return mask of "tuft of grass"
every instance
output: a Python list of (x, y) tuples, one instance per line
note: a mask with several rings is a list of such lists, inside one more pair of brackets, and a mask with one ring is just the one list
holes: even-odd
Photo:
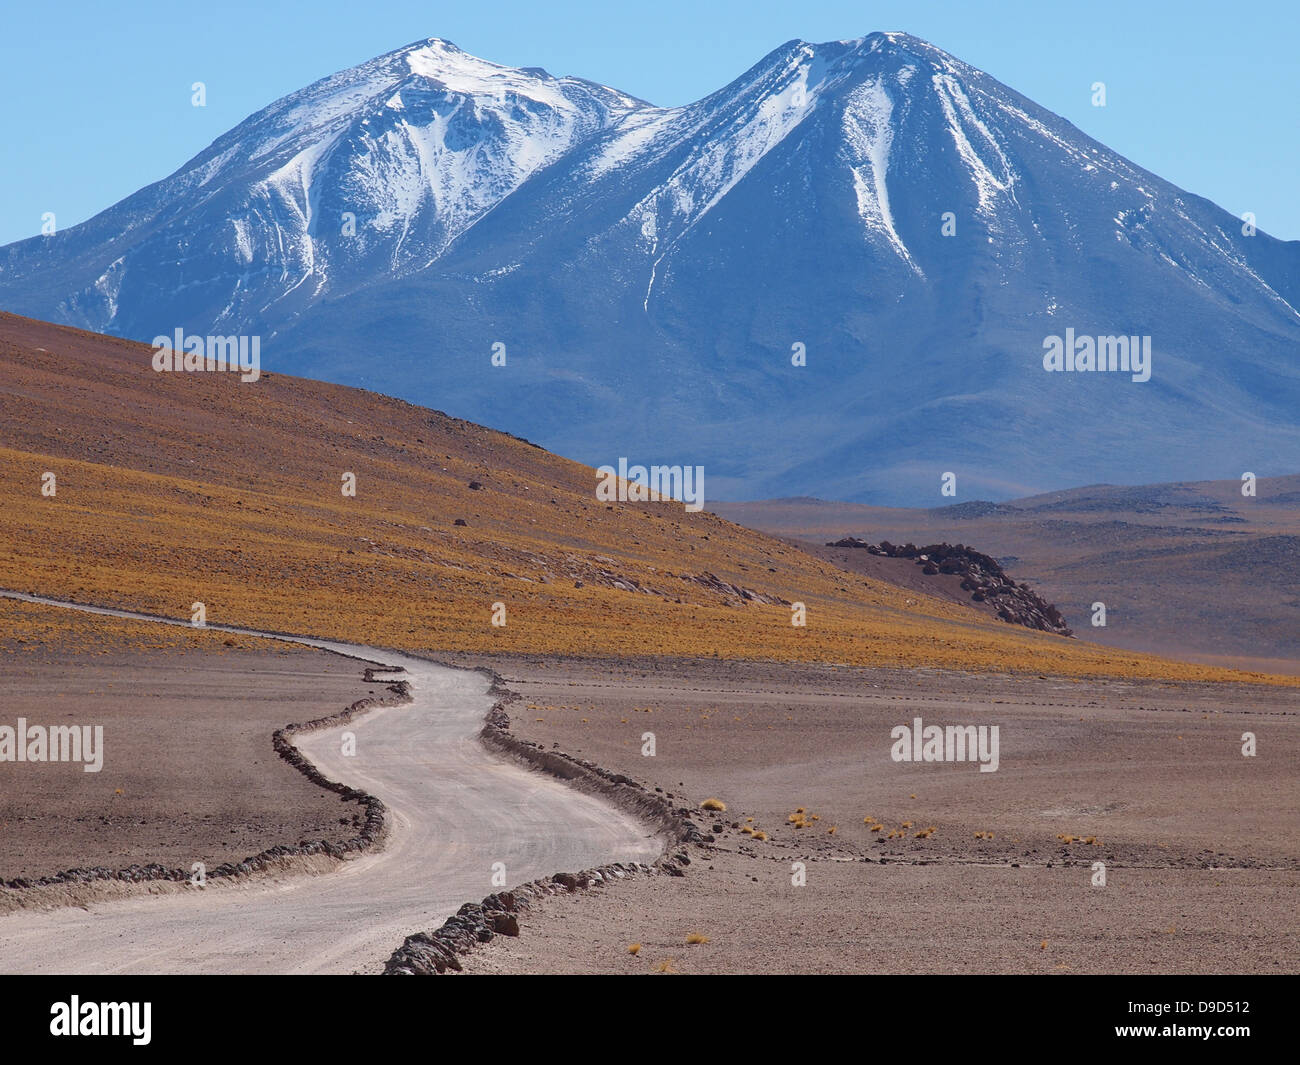
[(690, 933), (686, 938), (686, 944), (691, 945), (706, 944), (710, 942), (709, 938), (699, 933)]
[(725, 803), (721, 800), (716, 798), (708, 798), (701, 803), (701, 808), (706, 810), (718, 812), (725, 812), (727, 808)]
[(672, 967), (674, 959), (669, 958), (654, 965), (654, 971), (661, 973), (673, 973), (677, 971)]
[(628, 953), (634, 956), (638, 955), (643, 945), (639, 943), (634, 943), (629, 945), (627, 949)]
[(752, 838), (762, 841), (766, 841), (768, 838), (767, 834), (761, 830), (755, 830), (752, 834)]

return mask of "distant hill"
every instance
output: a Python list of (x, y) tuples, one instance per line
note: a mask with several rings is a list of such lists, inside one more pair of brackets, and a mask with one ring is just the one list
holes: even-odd
[[(1253, 497), (1242, 496), (1242, 481), (1199, 482), (1130, 486), (1095, 485), (996, 504), (976, 502), (919, 510), (871, 507), (802, 499), (715, 505), (718, 513), (749, 526), (808, 542), (810, 550), (826, 558), (823, 542), (846, 535), (875, 539), (964, 542), (994, 556), (1015, 575), (1060, 607), (1079, 639), (1224, 664), (1233, 663), (1300, 673), (1300, 474), (1259, 480)], [(1106, 604), (1106, 627), (1091, 625), (1096, 601)]]

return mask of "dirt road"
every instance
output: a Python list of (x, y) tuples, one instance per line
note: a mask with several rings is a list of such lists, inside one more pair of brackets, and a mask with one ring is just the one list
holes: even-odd
[[(389, 809), (390, 833), (383, 847), (352, 860), (331, 874), (226, 884), (217, 881), (173, 895), (136, 897), (75, 909), (15, 913), (0, 919), (0, 971), (12, 973), (322, 973), (375, 972), (407, 934), (436, 927), (462, 903), (490, 893), (494, 863), (503, 863), (506, 886), (553, 873), (614, 861), (653, 860), (661, 847), (642, 825), (603, 802), (491, 756), (475, 739), (492, 700), (483, 674), (455, 670), (380, 649), (210, 625), (215, 630), (278, 638), (405, 670), (414, 702), (380, 709), (344, 727), (299, 735), (294, 742), (328, 776), (381, 797)], [(77, 606), (4, 591), (6, 597), (164, 624), (189, 624), (119, 611)], [(343, 755), (341, 733), (355, 733), (356, 755)]]

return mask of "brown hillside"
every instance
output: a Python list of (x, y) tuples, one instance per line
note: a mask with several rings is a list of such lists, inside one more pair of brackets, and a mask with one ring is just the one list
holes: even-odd
[[(184, 618), (200, 600), (210, 621), (353, 640), (432, 654), (454, 650), (606, 655), (718, 656), (893, 665), (1241, 680), (1244, 676), (1015, 629), (964, 607), (852, 574), (772, 538), (674, 503), (606, 504), (596, 500), (594, 472), (513, 437), (368, 392), (275, 375), (244, 384), (232, 373), (155, 373), (149, 347), (0, 313), (0, 587)], [(808, 627), (795, 628), (785, 601), (807, 604)], [(46, 470), (57, 476), (57, 496), (44, 498), (39, 486)], [(340, 494), (345, 471), (357, 476), (356, 498)], [(506, 605), (506, 627), (490, 624), (496, 602)]]

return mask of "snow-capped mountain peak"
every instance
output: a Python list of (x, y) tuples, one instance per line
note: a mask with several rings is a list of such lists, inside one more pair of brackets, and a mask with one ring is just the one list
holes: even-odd
[[(1080, 450), (1094, 456), (1090, 478), (1118, 482), (1234, 477), (1267, 455), (1299, 469), (1300, 244), (1280, 242), (1135, 165), (983, 72), (904, 32), (817, 44), (790, 40), (714, 93), (683, 107), (658, 107), (593, 82), (480, 60), (441, 38), (427, 38), (320, 80), (250, 116), (182, 168), (77, 228), (0, 248), (0, 305), (23, 313), (143, 340), (174, 331), (262, 334), (267, 366), (391, 392), (497, 426), (594, 463), (667, 443), (710, 467), (713, 488), (730, 496), (795, 494), (917, 502), (932, 498), (931, 473), (963, 464), (963, 492), (999, 497), (1070, 483)], [(1152, 342), (1155, 369), (1146, 385), (1044, 374), (1043, 340), (1064, 331)], [(483, 378), (486, 355), (498, 342), (510, 349), (510, 370)], [(807, 352), (807, 366), (791, 375), (791, 345)]]

